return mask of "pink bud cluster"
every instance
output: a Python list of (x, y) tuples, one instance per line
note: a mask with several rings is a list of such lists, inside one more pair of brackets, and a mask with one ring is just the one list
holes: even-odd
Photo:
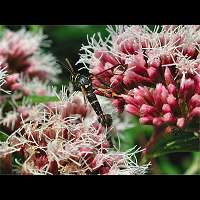
[[(144, 174), (148, 166), (139, 166), (134, 159), (135, 153), (140, 151), (130, 152), (121, 152), (110, 149), (110, 145), (107, 139), (107, 131), (99, 124), (95, 114), (90, 106), (85, 107), (85, 105), (79, 96), (74, 96), (71, 100), (63, 102), (52, 103), (48, 106), (38, 109), (38, 113), (33, 116), (30, 112), (28, 118), (25, 119), (22, 127), (10, 136), (7, 141), (9, 148), (15, 148), (19, 155), (24, 161), (21, 165), (19, 173), (24, 174), (75, 174), (83, 175), (96, 174), (104, 175), (111, 174)], [(4, 149), (4, 157), (6, 151)]]
[(138, 117), (141, 123), (153, 125), (156, 127), (172, 125), (182, 128), (193, 128), (199, 131), (200, 111), (200, 58), (199, 54), (200, 48), (200, 26), (175, 26), (156, 26), (153, 32), (146, 26), (119, 26), (114, 29), (113, 27), (107, 27), (110, 34), (105, 43), (99, 35), (99, 42), (93, 37), (88, 41), (89, 45), (83, 46), (80, 50), (85, 52), (80, 54), (80, 59), (77, 63), (82, 63), (89, 68), (93, 76), (93, 83), (97, 94), (106, 96), (111, 99), (114, 106), (121, 112), (126, 111)]

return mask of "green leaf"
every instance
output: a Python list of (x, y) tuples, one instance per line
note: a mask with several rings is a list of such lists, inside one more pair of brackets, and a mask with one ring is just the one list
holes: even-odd
[(9, 136), (5, 133), (1, 131), (0, 132), (0, 141), (2, 142), (6, 141), (6, 140), (8, 137)]
[(200, 152), (200, 140), (196, 135), (187, 133), (181, 134), (181, 133), (177, 135), (172, 134), (164, 137), (158, 141), (156, 145), (153, 147), (152, 148), (146, 156), (146, 158), (153, 158), (166, 154), (178, 152)]
[(31, 103), (35, 104), (44, 103), (52, 102), (59, 101), (58, 97), (56, 96), (41, 96), (34, 95), (26, 97), (26, 100), (31, 101)]

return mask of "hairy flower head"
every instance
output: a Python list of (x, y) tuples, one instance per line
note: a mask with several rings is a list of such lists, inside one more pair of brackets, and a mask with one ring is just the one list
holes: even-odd
[(156, 127), (172, 125), (181, 128), (194, 127), (194, 131), (199, 131), (199, 118), (200, 120), (198, 97), (200, 93), (200, 68), (199, 59), (200, 31), (199, 26), (194, 26), (190, 25), (182, 26), (175, 25), (171, 26), (155, 26), (153, 31), (147, 26), (108, 26), (109, 35), (104, 41), (99, 34), (97, 40), (94, 36), (88, 39), (88, 45), (83, 45), (81, 49), (80, 58), (77, 64), (82, 63), (86, 66), (94, 76), (93, 84), (97, 94), (110, 98), (113, 104), (119, 112), (127, 111), (132, 114), (139, 117), (141, 123), (154, 125)]
[[(147, 165), (141, 167), (137, 164), (137, 160), (134, 154), (142, 151), (139, 149), (134, 149), (129, 152), (121, 152), (110, 147), (110, 144), (107, 138), (109, 133), (98, 121), (95, 113), (92, 114), (92, 111), (90, 107), (85, 107), (82, 99), (77, 95), (75, 95), (64, 102), (51, 103), (49, 106), (39, 105), (38, 112), (33, 116), (29, 115), (23, 122), (23, 125), (11, 135), (9, 137), (6, 142), (11, 147), (15, 148), (18, 153), (22, 156), (24, 161), (21, 165), (21, 173), (25, 174), (102, 174), (144, 174), (148, 167)], [(86, 123), (84, 121), (90, 116)], [(92, 118), (91, 115), (95, 115)]]
[[(41, 32), (33, 33), (23, 28), (18, 31), (13, 31), (7, 30), (4, 34), (0, 41), (0, 61), (6, 65), (7, 65), (7, 71), (9, 75), (8, 78), (8, 87), (14, 90), (19, 89), (17, 88), (18, 82), (18, 75), (28, 76), (30, 78), (36, 77), (43, 81), (51, 79), (52, 80), (56, 80), (56, 76), (60, 71), (57, 65), (54, 57), (49, 53), (44, 53), (41, 47), (48, 46), (48, 42), (46, 40), (47, 37)], [(15, 77), (12, 77), (14, 73)]]

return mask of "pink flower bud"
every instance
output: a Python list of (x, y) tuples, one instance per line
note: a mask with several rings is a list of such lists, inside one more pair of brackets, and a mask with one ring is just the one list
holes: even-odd
[(167, 113), (163, 115), (163, 120), (168, 123), (172, 123), (176, 122), (176, 118), (170, 113)]
[(129, 91), (128, 94), (131, 95), (135, 96), (139, 96), (143, 97), (144, 94), (141, 88), (143, 87), (139, 86), (138, 88), (135, 88)]
[(140, 109), (140, 112), (142, 116), (151, 115), (152, 116), (156, 116), (157, 114), (157, 109), (155, 107), (144, 104), (143, 104)]
[(159, 109), (161, 108), (163, 103), (162, 104), (161, 95), (163, 87), (162, 84), (158, 84), (157, 83), (156, 88), (153, 93), (153, 96), (156, 107)]
[(163, 86), (162, 87), (162, 91), (160, 95), (161, 101), (162, 99), (162, 103), (167, 103), (167, 98), (169, 94), (167, 89)]
[(194, 79), (195, 83), (195, 93), (196, 93), (200, 94), (200, 79), (199, 75), (195, 75), (193, 79)]
[(141, 94), (149, 104), (152, 104), (153, 100), (154, 102), (153, 97), (151, 92), (147, 87), (143, 87), (139, 86), (138, 89), (139, 90)]
[(151, 92), (146, 89), (148, 88), (142, 87), (139, 86), (138, 88), (134, 88), (133, 90), (130, 90), (128, 94), (130, 95), (134, 95), (134, 98), (138, 105), (146, 104), (150, 103), (148, 104), (152, 104), (153, 100), (153, 98)]
[(15, 73), (16, 74), (9, 75), (6, 79), (7, 84), (9, 85), (14, 83), (18, 80), (19, 76), (19, 74)]
[(89, 165), (91, 167), (89, 168), (95, 169), (97, 166), (97, 159), (96, 158), (92, 159), (92, 160)]
[(131, 114), (138, 116), (140, 116), (139, 111), (139, 109), (135, 106), (131, 104), (127, 104), (126, 106), (125, 104), (125, 111), (129, 112)]
[[(137, 65), (132, 67), (134, 68), (132, 70), (136, 73), (140, 75), (142, 75), (146, 77), (148, 76), (147, 69), (148, 68), (141, 66)], [(131, 67), (130, 63), (129, 65), (129, 69)]]
[(193, 80), (189, 78), (190, 79), (187, 79), (183, 82), (182, 83), (180, 87), (180, 92), (181, 96), (183, 96), (186, 100), (187, 101), (189, 100), (194, 93), (195, 87), (194, 80)]
[(34, 163), (39, 169), (43, 167), (44, 165), (48, 163), (48, 159), (47, 156), (41, 156), (36, 158), (35, 157)]
[(113, 99), (112, 105), (116, 107), (117, 108), (119, 112), (123, 112), (124, 110), (125, 100), (122, 98), (118, 98), (114, 100)]
[(149, 78), (153, 81), (157, 82), (161, 79), (160, 74), (156, 68), (154, 67), (149, 67), (147, 70)]
[(190, 118), (196, 117), (200, 117), (200, 107), (197, 107), (193, 109), (190, 114)]
[(114, 91), (123, 91), (124, 89), (123, 80), (123, 76), (121, 75), (114, 75), (110, 80), (111, 83), (110, 86)]
[(157, 117), (153, 119), (153, 124), (158, 127), (162, 126), (164, 122), (164, 121), (161, 117)]
[(135, 54), (137, 50), (138, 52), (139, 50), (139, 45), (137, 43), (133, 43), (135, 42), (128, 40), (130, 41), (126, 40), (122, 42), (121, 43), (119, 48), (120, 52), (121, 50), (122, 52), (128, 54), (126, 53), (131, 54)]
[(175, 97), (177, 94), (177, 89), (175, 85), (171, 84), (170, 83), (167, 87), (168, 90), (170, 94), (174, 95)]
[(139, 120), (140, 123), (143, 124), (148, 125), (152, 125), (153, 117), (149, 116), (147, 117), (141, 117)]
[(181, 128), (184, 128), (185, 124), (185, 118), (181, 117), (183, 118), (178, 118), (177, 121), (177, 126)]
[(137, 74), (133, 71), (126, 71), (126, 73), (125, 73), (123, 81), (125, 85), (129, 88), (131, 88), (135, 85), (133, 84), (141, 84), (148, 85), (152, 84), (152, 81), (148, 78)]
[(110, 168), (111, 167), (104, 166), (106, 167), (103, 166), (98, 169), (100, 170), (98, 170), (101, 175), (106, 174), (109, 172)]
[[(98, 73), (95, 73), (94, 78), (93, 80), (97, 80), (99, 83), (100, 84), (103, 86), (104, 89), (105, 85), (110, 85), (110, 79), (112, 76), (112, 72), (109, 72), (109, 70), (105, 71), (105, 69), (101, 70), (99, 70)], [(99, 74), (100, 73), (102, 74)]]
[(167, 98), (167, 102), (170, 106), (172, 110), (177, 109), (178, 108), (178, 104), (176, 99), (171, 93)]
[(198, 52), (195, 46), (193, 45), (189, 45), (191, 46), (187, 46), (184, 50), (184, 54), (188, 56), (188, 57), (195, 58), (196, 58), (196, 57), (198, 54)]
[(136, 106), (137, 104), (138, 106), (138, 101), (133, 97), (129, 95), (125, 95), (123, 94), (119, 96), (121, 97), (125, 100), (126, 104), (131, 104)]
[(79, 114), (84, 117), (85, 117), (87, 112), (89, 112), (89, 109), (85, 106), (77, 106), (75, 109), (75, 113)]
[[(104, 65), (101, 63), (100, 64), (92, 68), (90, 71), (94, 76), (98, 75), (99, 78), (108, 77), (110, 78), (112, 75), (112, 71), (110, 70), (106, 70)], [(103, 74), (98, 74), (101, 73)]]
[(135, 95), (134, 98), (136, 102), (137, 100), (137, 105), (141, 105), (140, 106), (147, 103), (144, 97), (143, 96)]
[(106, 52), (100, 51), (96, 51), (95, 54), (96, 57), (100, 59), (101, 62), (106, 63), (107, 62), (112, 64), (113, 65), (117, 65), (118, 63), (118, 62), (113, 56)]
[(93, 79), (92, 82), (93, 86), (97, 88), (104, 88), (104, 84), (103, 86), (102, 82), (97, 79)]
[(11, 85), (11, 90), (14, 91), (15, 91), (21, 88), (22, 87), (20, 83), (15, 83)]
[(162, 107), (162, 111), (165, 113), (171, 113), (172, 112), (171, 108), (169, 104), (164, 104)]
[(58, 165), (56, 161), (54, 160), (55, 161), (51, 161), (49, 169), (49, 172), (55, 175), (56, 174), (58, 173)]
[(139, 74), (142, 75), (142, 73), (145, 77), (147, 75), (146, 64), (146, 62), (145, 62), (143, 53), (139, 52), (141, 53), (136, 54), (138, 55), (133, 55), (126, 60), (126, 64), (127, 63), (129, 68), (133, 67), (133, 71), (134, 71)]
[(161, 62), (160, 58), (155, 58), (152, 60), (148, 61), (149, 68), (150, 67), (158, 68), (161, 64)]
[(79, 150), (79, 156), (84, 157), (85, 157), (92, 154), (93, 152), (91, 148), (89, 147), (81, 147)]
[(193, 95), (189, 102), (189, 106), (190, 110), (191, 110), (196, 107), (200, 107), (200, 95), (196, 94), (194, 95)]
[(173, 63), (173, 61), (171, 57), (171, 55), (167, 54), (163, 54), (165, 55), (161, 55), (161, 57), (160, 57), (162, 65), (169, 64)]
[(174, 79), (169, 68), (167, 66), (165, 69), (164, 75), (165, 81), (167, 85), (172, 84), (174, 84)]

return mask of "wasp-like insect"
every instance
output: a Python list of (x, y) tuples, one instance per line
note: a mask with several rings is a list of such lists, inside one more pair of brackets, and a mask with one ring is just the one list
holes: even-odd
[(112, 124), (112, 118), (110, 114), (105, 114), (102, 109), (93, 89), (91, 75), (87, 76), (80, 73), (76, 72), (75, 71), (70, 63), (68, 59), (66, 59), (66, 61), (68, 65), (64, 65), (63, 63), (59, 62), (58, 63), (65, 66), (71, 74), (71, 80), (74, 86), (75, 90), (79, 90), (82, 91), (84, 98), (85, 103), (86, 101), (86, 97), (87, 99), (96, 113), (98, 117), (98, 120), (104, 127), (109, 128)]

